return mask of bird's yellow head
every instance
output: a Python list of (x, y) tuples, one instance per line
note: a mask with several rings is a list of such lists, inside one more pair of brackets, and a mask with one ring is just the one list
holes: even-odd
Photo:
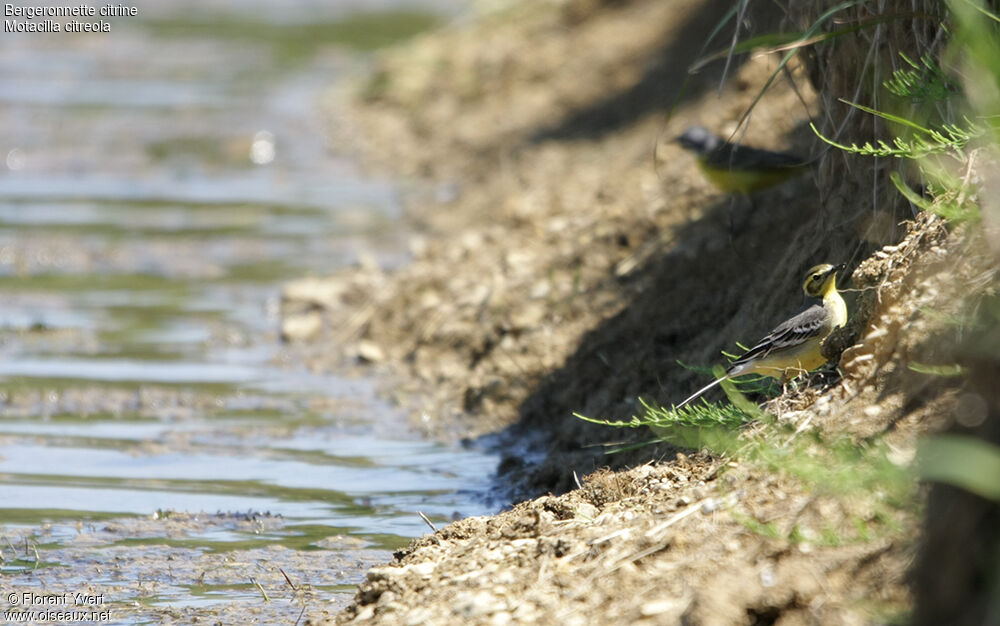
[(805, 278), (803, 285), (803, 289), (807, 296), (820, 298), (824, 297), (832, 291), (836, 291), (836, 276), (839, 271), (844, 268), (844, 264), (837, 265), (825, 264), (820, 264), (810, 269)]

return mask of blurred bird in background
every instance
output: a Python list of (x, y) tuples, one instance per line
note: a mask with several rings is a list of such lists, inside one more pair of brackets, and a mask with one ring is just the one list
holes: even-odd
[(713, 184), (725, 192), (749, 195), (754, 192), (777, 184), (803, 173), (808, 164), (806, 159), (794, 154), (764, 150), (731, 143), (711, 133), (702, 126), (692, 126), (675, 140), (681, 147), (695, 154), (700, 169)]

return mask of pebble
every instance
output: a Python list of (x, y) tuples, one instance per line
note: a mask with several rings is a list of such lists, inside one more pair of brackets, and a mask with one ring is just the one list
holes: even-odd
[(673, 599), (665, 599), (662, 600), (647, 602), (640, 607), (641, 616), (648, 617), (659, 615), (673, 611), (679, 608), (679, 603)]
[(436, 568), (436, 563), (429, 561), (425, 561), (406, 567), (415, 574), (422, 577), (428, 577), (433, 573)]
[(361, 622), (369, 620), (374, 617), (375, 609), (374, 605), (367, 605), (361, 609), (352, 621), (357, 622)]
[(549, 281), (537, 281), (530, 290), (529, 297), (532, 299), (541, 299), (547, 297), (551, 290)]
[(502, 611), (491, 615), (490, 623), (495, 626), (504, 626), (511, 623), (513, 620), (512, 614), (506, 611)]
[(332, 308), (338, 305), (346, 289), (345, 283), (338, 281), (319, 278), (305, 278), (289, 282), (283, 290), (282, 298), (285, 303), (301, 303), (305, 305), (313, 305), (328, 308)]
[(366, 340), (361, 340), (357, 347), (357, 355), (360, 360), (370, 363), (380, 363), (384, 361), (386, 357), (382, 348), (373, 342)]
[(322, 317), (318, 311), (311, 311), (301, 314), (289, 315), (284, 318), (281, 323), (281, 334), (282, 340), (290, 342), (308, 340), (318, 335), (322, 328), (323, 322)]
[(458, 595), (455, 599), (453, 607), (453, 613), (460, 615), (466, 618), (471, 618), (484, 616), (501, 609), (501, 601), (492, 594), (485, 591), (480, 591), (475, 593), (467, 592)]
[(763, 568), (760, 573), (760, 577), (761, 583), (764, 587), (770, 587), (774, 586), (776, 582), (775, 575), (774, 571), (772, 567), (768, 565)]
[(586, 502), (578, 505), (575, 511), (575, 518), (579, 520), (590, 521), (594, 520), (599, 516), (599, 511), (596, 506)]
[(638, 467), (633, 470), (633, 474), (638, 478), (642, 478), (648, 476), (652, 472), (652, 468), (648, 465), (643, 465)]
[(407, 626), (422, 626), (430, 621), (431, 617), (430, 611), (421, 607), (417, 607), (411, 609), (408, 613), (406, 622)]
[(546, 307), (538, 303), (525, 303), (511, 313), (510, 317), (510, 321), (514, 328), (530, 330), (537, 328), (544, 320), (547, 314)]
[(398, 597), (397, 594), (391, 591), (384, 591), (378, 598), (377, 604), (384, 608), (391, 603), (396, 602)]
[(492, 550), (486, 551), (481, 554), (481, 558), (485, 561), (500, 561), (504, 560), (505, 555), (505, 551), (502, 549), (496, 549)]

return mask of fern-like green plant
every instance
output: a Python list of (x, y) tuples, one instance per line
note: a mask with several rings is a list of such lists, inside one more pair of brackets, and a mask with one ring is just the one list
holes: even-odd
[[(891, 180), (899, 192), (917, 209), (933, 212), (952, 222), (977, 221), (980, 215), (976, 195), (977, 190), (968, 176), (974, 161), (974, 148), (996, 134), (996, 119), (989, 117), (972, 117), (963, 114), (959, 119), (935, 124), (914, 121), (911, 117), (921, 118), (920, 105), (935, 100), (943, 100), (960, 93), (936, 61), (925, 55), (919, 64), (902, 54), (910, 69), (897, 70), (883, 86), (893, 94), (911, 101), (910, 116), (890, 113), (845, 100), (841, 102), (887, 121), (897, 134), (889, 141), (880, 139), (860, 145), (840, 143), (822, 134), (814, 124), (809, 124), (816, 136), (824, 142), (845, 152), (868, 157), (905, 159), (915, 162), (920, 172), (922, 191), (918, 192), (905, 182), (899, 172), (890, 173)], [(964, 176), (955, 172), (966, 171)]]
[(934, 58), (928, 54), (922, 55), (918, 64), (902, 52), (899, 57), (910, 67), (893, 71), (893, 77), (882, 84), (892, 94), (915, 103), (942, 101), (961, 93), (960, 87), (948, 77)]
[[(704, 402), (690, 405), (678, 409), (655, 406), (640, 398), (643, 411), (638, 415), (633, 415), (630, 420), (609, 420), (593, 418), (577, 413), (573, 415), (579, 419), (592, 423), (621, 428), (650, 428), (655, 438), (640, 445), (664, 442), (690, 449), (706, 449), (719, 454), (732, 453), (738, 445), (738, 434), (741, 428), (753, 420), (756, 416), (731, 403), (712, 404)], [(635, 446), (611, 449), (609, 453), (630, 449)]]
[(874, 144), (867, 142), (860, 146), (855, 143), (848, 145), (837, 142), (823, 135), (812, 122), (810, 126), (816, 136), (826, 143), (843, 151), (863, 156), (884, 158), (891, 157), (917, 160), (932, 156), (947, 156), (963, 163), (967, 157), (965, 149), (973, 141), (987, 134), (989, 127), (983, 123), (976, 123), (967, 117), (963, 117), (963, 124), (944, 124), (937, 128), (926, 127), (901, 116), (888, 113), (845, 100), (840, 100), (846, 104), (896, 124), (912, 133), (907, 137), (898, 136), (893, 138), (891, 145), (883, 140), (877, 140)]

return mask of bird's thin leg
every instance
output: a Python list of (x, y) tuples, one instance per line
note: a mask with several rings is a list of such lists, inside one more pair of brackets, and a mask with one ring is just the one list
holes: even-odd
[[(795, 372), (790, 381), (793, 385), (793, 391), (798, 391), (798, 378), (809, 373), (805, 370), (796, 368), (791, 371)], [(807, 383), (808, 386), (808, 380)]]
[[(741, 232), (747, 228), (755, 212), (756, 205), (752, 195), (742, 193), (734, 196), (730, 211), (730, 240), (735, 239)], [(739, 209), (743, 203), (738, 201), (737, 198), (744, 200), (749, 205), (749, 209), (743, 212), (738, 221), (735, 219), (733, 214)]]
[(738, 196), (731, 194), (727, 215), (728, 234), (730, 243), (735, 239), (736, 233), (736, 227), (734, 215), (737, 208), (738, 201), (737, 200)]

